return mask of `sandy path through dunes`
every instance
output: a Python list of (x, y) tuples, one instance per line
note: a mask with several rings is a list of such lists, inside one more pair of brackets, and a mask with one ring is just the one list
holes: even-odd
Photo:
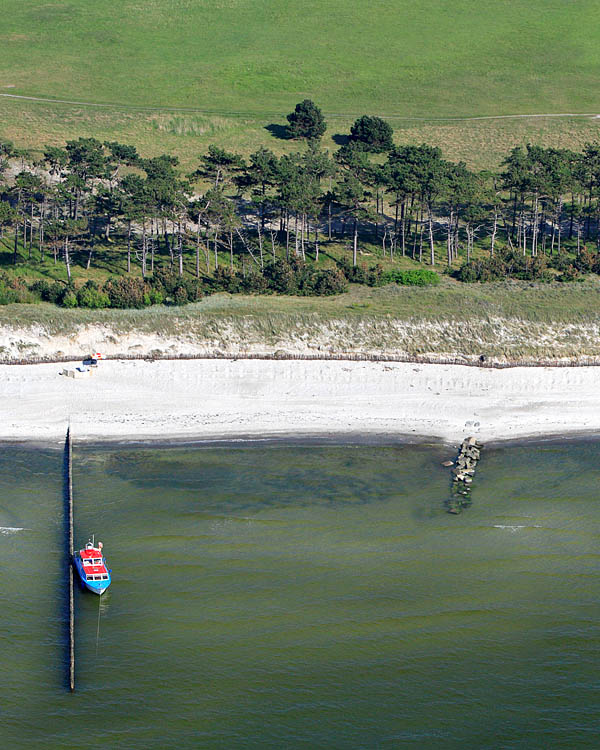
[(104, 361), (91, 377), (76, 380), (58, 375), (64, 365), (0, 365), (0, 440), (60, 440), (70, 419), (77, 439), (178, 438), (297, 435), (354, 432), (437, 437), (455, 442), (468, 433), (478, 435), (483, 440), (600, 430), (600, 368), (520, 368), (497, 370), (448, 365), (323, 361), (192, 360), (188, 361)]

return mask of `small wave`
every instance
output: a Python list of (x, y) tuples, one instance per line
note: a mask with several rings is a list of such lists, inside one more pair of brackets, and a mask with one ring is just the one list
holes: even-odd
[(543, 528), (539, 525), (500, 525), (498, 524), (493, 526), (493, 528), (504, 529), (510, 530), (511, 532), (515, 532), (521, 529), (532, 528)]
[(20, 527), (0, 527), (0, 533), (5, 535), (18, 532), (21, 531), (27, 530), (27, 529)]

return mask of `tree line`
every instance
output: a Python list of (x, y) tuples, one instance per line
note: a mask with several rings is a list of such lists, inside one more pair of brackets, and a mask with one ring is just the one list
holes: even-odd
[(267, 265), (295, 262), (319, 264), (324, 243), (342, 243), (348, 248), (347, 263), (357, 269), (361, 243), (380, 246), (380, 256), (391, 261), (401, 256), (434, 267), (444, 261), (447, 266), (472, 263), (475, 250), (491, 258), (502, 252), (525, 258), (561, 256), (566, 250), (579, 257), (587, 242), (600, 246), (600, 144), (587, 144), (581, 152), (530, 145), (511, 149), (497, 171), (472, 171), (464, 163), (446, 160), (440, 148), (427, 145), (394, 145), (392, 126), (376, 116), (359, 117), (339, 149), (332, 154), (320, 145), (327, 123), (315, 103), (305, 99), (288, 117), (288, 137), (306, 143), (293, 152), (279, 157), (265, 147), (246, 157), (212, 145), (199, 157), (196, 170), (184, 175), (175, 156), (142, 157), (132, 145), (87, 138), (70, 139), (63, 148), (49, 145), (37, 159), (6, 141), (0, 141), (0, 241), (11, 250), (13, 264), (51, 261), (64, 264), (70, 281), (74, 254), (87, 269), (93, 267), (100, 247), (117, 237), (126, 271), (149, 279), (159, 266), (180, 277), (222, 274), (264, 275)]

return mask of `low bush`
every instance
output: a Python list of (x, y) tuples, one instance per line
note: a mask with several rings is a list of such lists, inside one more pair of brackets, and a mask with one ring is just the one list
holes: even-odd
[(50, 282), (46, 280), (37, 280), (30, 285), (30, 291), (37, 296), (41, 300), (57, 304), (59, 301), (65, 289), (65, 284), (58, 282)]
[(159, 304), (161, 303), (181, 305), (196, 301), (203, 296), (202, 284), (199, 280), (185, 277), (181, 277), (176, 274), (162, 270), (156, 270), (152, 278), (148, 280), (147, 284), (149, 288), (147, 304)]
[(148, 291), (145, 282), (141, 279), (133, 277), (112, 277), (106, 283), (104, 289), (109, 299), (111, 307), (124, 309), (129, 308), (139, 309), (145, 307), (145, 295)]
[(30, 291), (25, 281), (18, 277), (14, 277), (4, 272), (0, 271), (0, 305), (4, 305), (14, 303), (29, 302), (33, 302), (37, 299)]
[(293, 259), (288, 262), (284, 260), (276, 260), (265, 265), (264, 272), (264, 276), (266, 280), (268, 289), (281, 294), (298, 294), (302, 283), (302, 272), (298, 261)]
[(108, 294), (99, 288), (97, 284), (92, 281), (88, 281), (84, 286), (79, 289), (76, 296), (78, 306), (93, 309), (102, 309), (110, 306), (110, 300)]
[(314, 271), (310, 280), (310, 293), (319, 296), (328, 296), (340, 294), (346, 291), (348, 287), (346, 277), (340, 269), (326, 269), (324, 270)]
[(60, 298), (59, 303), (62, 307), (69, 308), (76, 308), (78, 305), (78, 299), (76, 293), (70, 288), (65, 288), (64, 292)]
[(381, 283), (395, 283), (401, 285), (420, 286), (437, 285), (440, 281), (440, 275), (433, 271), (428, 269), (412, 269), (404, 270), (394, 269), (382, 273), (381, 278)]
[(512, 251), (497, 252), (493, 257), (476, 259), (462, 265), (454, 274), (459, 280), (467, 283), (478, 282), (489, 282), (508, 278), (524, 280), (551, 281), (554, 277), (548, 269), (548, 260), (546, 256), (540, 255), (533, 257)]

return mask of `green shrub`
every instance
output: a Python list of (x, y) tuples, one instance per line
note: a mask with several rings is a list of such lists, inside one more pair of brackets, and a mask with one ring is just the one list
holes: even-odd
[(269, 289), (281, 294), (294, 294), (298, 293), (298, 284), (297, 263), (278, 259), (264, 266), (264, 276), (267, 282)]
[(41, 300), (57, 304), (59, 301), (65, 289), (65, 285), (59, 282), (55, 282), (51, 283), (46, 280), (36, 280), (30, 287), (31, 292), (41, 299)]
[(148, 283), (151, 293), (149, 291), (147, 304), (159, 304), (163, 302), (178, 304), (185, 304), (185, 302), (175, 300), (182, 300), (187, 297), (186, 302), (191, 302), (196, 301), (203, 296), (202, 284), (199, 280), (183, 277), (168, 271), (157, 269)]
[(255, 270), (251, 270), (241, 279), (241, 290), (246, 293), (265, 293), (269, 291), (269, 288), (267, 280), (263, 274)]
[(110, 306), (110, 301), (109, 297), (104, 291), (100, 289), (96, 283), (92, 281), (88, 281), (85, 285), (78, 290), (77, 295), (78, 306), (91, 309), (102, 309)]
[(13, 303), (30, 302), (35, 302), (36, 298), (29, 289), (25, 281), (19, 277), (11, 276), (5, 272), (0, 271), (0, 305), (4, 305)]
[(315, 295), (324, 296), (328, 296), (342, 293), (347, 291), (347, 280), (343, 272), (339, 269), (327, 269), (325, 270), (318, 270), (313, 272), (310, 281), (310, 293)]
[(347, 258), (343, 257), (338, 262), (338, 267), (344, 275), (347, 280), (352, 283), (364, 284), (368, 283), (369, 272), (364, 264), (353, 266)]
[(547, 262), (548, 267), (562, 272), (566, 270), (572, 263), (572, 259), (568, 255), (564, 253), (560, 253), (551, 257)]
[(106, 282), (104, 290), (108, 296), (111, 307), (123, 309), (130, 308), (139, 309), (145, 307), (145, 294), (148, 290), (143, 280), (135, 277), (113, 277)]
[(404, 270), (394, 269), (381, 274), (381, 281), (384, 283), (395, 283), (400, 285), (423, 286), (440, 284), (440, 275), (430, 269), (412, 269)]
[(464, 264), (453, 274), (462, 282), (487, 282), (509, 278), (524, 280), (550, 281), (554, 277), (548, 269), (548, 262), (546, 256), (540, 255), (533, 257), (512, 251), (499, 252), (492, 257), (477, 259)]
[(571, 282), (581, 280), (581, 274), (577, 267), (572, 264), (568, 264), (567, 266), (557, 278), (557, 281), (562, 282)]
[(382, 285), (385, 272), (383, 267), (381, 264), (377, 264), (370, 268), (367, 277), (367, 284), (373, 287)]
[(573, 260), (573, 266), (579, 271), (583, 273), (590, 273), (598, 263), (598, 256), (591, 253), (584, 247), (578, 256)]
[(60, 299), (60, 305), (66, 308), (76, 308), (78, 305), (78, 300), (77, 296), (73, 290), (67, 287)]
[(152, 288), (145, 294), (144, 301), (147, 306), (154, 305), (162, 304), (164, 301), (164, 296), (162, 292), (157, 289)]
[(173, 300), (174, 304), (179, 306), (187, 304), (190, 301), (188, 295), (185, 285), (182, 284), (175, 287), (173, 294)]

